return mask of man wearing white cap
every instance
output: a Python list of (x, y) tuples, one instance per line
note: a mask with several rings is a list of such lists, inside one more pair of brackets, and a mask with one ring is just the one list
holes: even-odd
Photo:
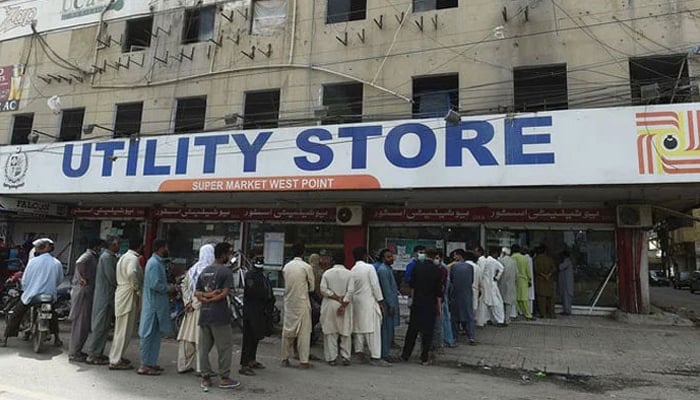
[[(40, 239), (34, 242), (35, 256), (26, 266), (22, 279), (23, 292), (20, 300), (10, 312), (10, 317), (5, 330), (4, 336), (0, 341), (0, 345), (6, 346), (8, 337), (16, 337), (19, 332), (20, 324), (34, 297), (40, 294), (49, 294), (53, 296), (54, 302), (57, 297), (57, 288), (63, 280), (63, 269), (61, 263), (50, 254), (53, 242), (48, 239)], [(62, 343), (58, 335), (58, 323), (55, 313), (49, 328), (54, 336), (54, 344), (61, 347)]]
[(33, 246), (28, 255), (28, 260), (31, 260), (41, 254), (36, 254), (37, 248), (40, 244), (47, 243), (49, 247), (41, 251), (45, 252), (49, 252), (53, 251), (54, 247), (54, 243), (51, 239), (47, 238), (36, 239), (32, 244)]
[(517, 317), (516, 305), (517, 305), (516, 293), (517, 275), (517, 262), (510, 256), (511, 252), (509, 247), (503, 247), (501, 251), (501, 256), (498, 260), (500, 261), (504, 268), (501, 278), (498, 282), (498, 286), (503, 300), (505, 321), (506, 324), (510, 323), (511, 318)]

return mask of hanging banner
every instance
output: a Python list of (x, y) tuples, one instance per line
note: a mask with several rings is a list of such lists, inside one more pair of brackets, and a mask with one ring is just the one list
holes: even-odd
[(14, 112), (18, 110), (21, 98), (22, 90), (22, 77), (24, 76), (25, 66), (22, 64), (15, 64), (17, 65), (0, 67), (0, 112), (4, 112), (9, 111)]
[[(459, 124), (449, 124), (442, 119), (407, 120), (327, 126), (295, 127), (255, 131), (229, 131), (124, 139), (111, 139), (0, 147), (1, 193), (23, 194), (145, 192), (269, 192), (484, 187), (538, 187), (547, 186), (694, 183), (700, 181), (700, 103), (667, 106), (572, 110), (510, 116), (502, 115), (463, 118)], [(54, 171), (48, 180), (46, 170)]]

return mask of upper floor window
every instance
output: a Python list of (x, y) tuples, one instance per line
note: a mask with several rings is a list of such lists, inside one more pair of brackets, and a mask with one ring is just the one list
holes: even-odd
[(32, 131), (33, 125), (34, 114), (16, 114), (13, 116), (12, 133), (11, 140), (10, 144), (15, 145), (29, 144), (29, 136)]
[(73, 141), (81, 139), (85, 112), (85, 108), (76, 108), (74, 109), (66, 109), (62, 111), (61, 126), (60, 125), (59, 141)]
[(256, 129), (275, 128), (279, 126), (280, 92), (279, 88), (278, 89), (268, 90), (249, 92), (245, 92), (244, 118), (243, 129)]
[(207, 100), (207, 96), (197, 96), (199, 97), (178, 98), (177, 100), (174, 131), (176, 133), (183, 133), (200, 132), (204, 130), (205, 126), (205, 121)]
[(338, 84), (323, 85), (323, 104), (327, 109), (326, 114), (322, 122), (326, 124), (357, 123), (362, 121), (363, 105), (363, 83), (340, 83)]
[(367, 2), (366, 0), (327, 0), (327, 23), (334, 23), (358, 20), (363, 20), (366, 18)]
[(444, 117), (450, 109), (459, 110), (459, 83), (458, 74), (450, 74), (448, 75), (441, 75), (413, 78), (413, 114), (414, 118), (427, 118)]
[(126, 21), (126, 25), (124, 38), (122, 46), (122, 52), (128, 52), (144, 50), (150, 47), (153, 23), (153, 17), (149, 15), (149, 17), (134, 19)]
[(252, 35), (272, 35), (279, 32), (284, 31), (286, 23), (287, 13), (287, 0), (253, 0), (253, 15), (251, 31)]
[(453, 8), (458, 7), (458, 0), (413, 0), (413, 11), (416, 12), (433, 10), (440, 9)]
[(568, 93), (567, 70), (566, 64), (555, 65), (524, 67), (515, 68), (513, 72), (514, 86), (514, 108), (516, 112), (530, 112), (560, 110), (568, 109)]
[(185, 10), (183, 25), (182, 44), (186, 44), (200, 42), (205, 42), (214, 37), (213, 34), (217, 7), (213, 5), (205, 7), (189, 9)]
[(686, 54), (670, 55), (630, 58), (629, 62), (632, 103), (636, 105), (681, 103), (692, 101), (687, 58)]
[(114, 136), (117, 137), (130, 136), (128, 135), (139, 133), (141, 129), (143, 102), (134, 102), (132, 103), (127, 103), (117, 104), (116, 109), (116, 114), (114, 128)]

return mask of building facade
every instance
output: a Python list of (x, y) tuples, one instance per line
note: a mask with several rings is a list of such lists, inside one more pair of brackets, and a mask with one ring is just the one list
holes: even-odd
[(49, 216), (47, 212), (6, 211), (5, 234), (16, 244), (37, 233), (22, 227), (33, 220), (62, 224), (70, 232), (68, 265), (90, 236), (114, 234), (129, 238), (167, 236), (178, 263), (188, 265), (202, 242), (226, 239), (245, 252), (264, 252), (271, 271), (279, 268), (291, 243), (304, 240), (313, 251), (351, 250), (352, 246), (390, 247), (399, 253), (399, 271), (416, 244), (433, 245), (446, 251), (460, 247), (547, 244), (551, 252), (572, 251), (577, 265), (577, 306), (608, 305), (634, 312), (647, 312), (645, 230), (666, 216), (663, 210), (683, 213), (698, 205), (700, 119), (696, 78), (700, 1), (649, 1), (579, 2), (556, 0), (459, 1), (455, 0), (327, 0), (149, 1), (117, 0), (46, 2), (14, 0), (0, 2), (0, 69), (0, 141), (4, 184), (0, 192), (9, 201), (26, 200), (70, 207), (69, 216)]

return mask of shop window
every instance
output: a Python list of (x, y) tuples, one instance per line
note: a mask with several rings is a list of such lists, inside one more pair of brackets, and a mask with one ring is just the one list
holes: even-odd
[(254, 0), (253, 5), (253, 15), (251, 33), (254, 35), (272, 35), (276, 33), (283, 32), (285, 28), (287, 15), (287, 0)]
[(389, 248), (394, 254), (395, 259), (393, 267), (402, 293), (408, 295), (409, 289), (404, 281), (405, 268), (413, 256), (412, 252), (415, 245), (422, 245), (427, 248), (434, 247), (446, 257), (450, 251), (461, 248), (466, 250), (473, 249), (480, 244), (479, 227), (461, 226), (446, 227), (440, 226), (408, 225), (393, 225), (391, 226), (372, 226), (369, 230), (369, 248), (370, 254), (375, 255), (383, 248)]
[(450, 109), (459, 110), (459, 81), (457, 73), (448, 75), (443, 75), (413, 78), (413, 118), (429, 118), (444, 117)]
[(413, 0), (413, 11), (416, 12), (433, 10), (440, 9), (453, 8), (458, 7), (458, 0)]
[(60, 125), (59, 141), (72, 141), (80, 139), (84, 120), (85, 108), (78, 108), (74, 109), (67, 109), (62, 111), (61, 126)]
[(198, 97), (182, 98), (177, 99), (177, 105), (176, 110), (174, 132), (177, 133), (184, 133), (199, 132), (204, 130), (207, 100), (206, 96), (202, 96)]
[(566, 64), (559, 64), (557, 65), (531, 67), (523, 67), (515, 68), (513, 72), (514, 80), (514, 104), (516, 112), (530, 112), (560, 110), (568, 109), (568, 94), (567, 73)]
[(213, 33), (217, 8), (214, 6), (208, 6), (206, 7), (190, 9), (185, 10), (183, 31), (182, 38), (182, 44), (186, 44), (200, 42), (205, 42), (213, 38)]
[(122, 53), (131, 52), (144, 50), (150, 47), (153, 23), (153, 16), (128, 20), (127, 21), (122, 46)]
[[(121, 255), (127, 252), (131, 241), (139, 242), (143, 242), (144, 235), (145, 223), (141, 220), (75, 220), (75, 231), (71, 247), (73, 256), (69, 264), (67, 276), (72, 276), (75, 268), (75, 262), (79, 256), (85, 252), (88, 247), (88, 243), (95, 238), (101, 238), (106, 240), (110, 237), (117, 237), (121, 239), (119, 252), (117, 254)], [(62, 253), (69, 254), (67, 250)]]
[(327, 24), (359, 20), (363, 20), (366, 18), (367, 2), (366, 0), (328, 0), (327, 5)]
[(114, 129), (114, 136), (119, 137), (130, 136), (128, 135), (139, 133), (141, 129), (142, 116), (143, 106), (143, 102), (135, 102), (133, 103), (129, 103), (117, 104), (116, 109), (116, 113)]
[(11, 142), (10, 144), (16, 145), (29, 144), (29, 136), (32, 130), (33, 125), (34, 113), (30, 114), (16, 114), (13, 116), (13, 120)]
[(363, 84), (359, 83), (344, 83), (340, 84), (323, 85), (323, 105), (327, 108), (326, 113), (326, 117), (322, 119), (324, 124), (356, 123), (362, 121), (363, 103)]
[(245, 92), (244, 117), (243, 129), (259, 129), (274, 128), (278, 127), (279, 123), (280, 93), (279, 89), (250, 92)]
[(692, 101), (690, 81), (688, 68), (687, 55), (673, 55), (630, 58), (629, 63), (632, 103), (636, 105), (682, 103)]
[[(245, 252), (250, 257), (257, 255), (265, 255), (265, 269), (271, 272), (269, 276), (274, 287), (285, 287), (281, 271), (282, 266), (291, 260), (291, 247), (296, 243), (305, 243), (307, 257), (314, 253), (331, 255), (339, 251), (344, 251), (343, 242), (344, 244), (343, 227), (333, 224), (284, 224), (250, 223)], [(346, 264), (351, 265), (350, 260), (346, 260)], [(265, 249), (266, 244), (269, 248)]]
[(487, 229), (487, 247), (499, 247), (515, 245), (526, 246), (531, 253), (540, 245), (544, 244), (548, 250), (548, 254), (555, 259), (557, 265), (563, 261), (561, 255), (564, 250), (568, 251), (575, 268), (574, 277), (574, 305), (585, 306), (591, 306), (601, 288), (603, 292), (597, 306), (614, 307), (618, 306), (617, 287), (617, 274), (613, 275), (607, 286), (603, 289), (603, 285), (615, 262), (615, 238), (614, 231), (568, 230), (529, 230)]
[(174, 267), (179, 271), (184, 271), (196, 261), (198, 257), (200, 246), (207, 244), (214, 244), (222, 242), (228, 242), (233, 246), (234, 251), (241, 250), (241, 222), (211, 221), (213, 222), (169, 222), (163, 223), (162, 230), (162, 236), (167, 240), (171, 259)]

